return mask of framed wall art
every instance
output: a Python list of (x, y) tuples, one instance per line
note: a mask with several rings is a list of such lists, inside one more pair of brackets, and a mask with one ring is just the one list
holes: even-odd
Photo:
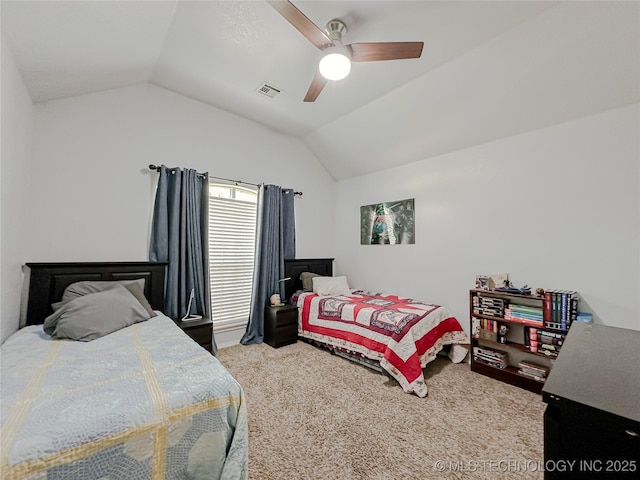
[(373, 204), (360, 207), (360, 233), (362, 245), (384, 245), (415, 244), (415, 223), (414, 198), (396, 201)]

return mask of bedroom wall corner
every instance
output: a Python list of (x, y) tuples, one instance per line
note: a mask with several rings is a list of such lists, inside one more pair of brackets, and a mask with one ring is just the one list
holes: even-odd
[(26, 260), (25, 238), (26, 210), (27, 197), (29, 193), (29, 172), (32, 156), (33, 124), (33, 103), (10, 50), (4, 39), (0, 37), (0, 72), (0, 101), (1, 109), (0, 122), (1, 142), (0, 183), (0, 260), (1, 269), (0, 278), (0, 343), (17, 330), (19, 325), (23, 281), (22, 266)]
[[(338, 182), (336, 221), (336, 274), (347, 274), (351, 286), (404, 295), (448, 306), (468, 331), (468, 290), (473, 287), (476, 274), (509, 273), (514, 285), (577, 290), (581, 296), (580, 311), (593, 313), (596, 323), (640, 331), (640, 117), (640, 104), (636, 103), (557, 125), (420, 161), (410, 165)], [(416, 227), (416, 245), (360, 245), (359, 206), (415, 197)]]
[[(300, 139), (278, 133), (259, 124), (151, 84), (133, 86), (36, 104), (32, 174), (34, 190), (29, 202), (30, 222), (28, 240), (29, 261), (106, 261), (145, 260), (148, 255), (149, 231), (157, 174), (147, 171), (148, 164), (188, 167), (216, 176), (256, 183), (271, 183), (301, 191), (305, 194), (295, 200), (298, 256), (333, 256), (333, 236), (327, 228), (327, 221), (318, 220), (317, 212), (326, 212), (329, 219), (334, 212), (334, 181)], [(49, 239), (37, 234), (46, 230)]]

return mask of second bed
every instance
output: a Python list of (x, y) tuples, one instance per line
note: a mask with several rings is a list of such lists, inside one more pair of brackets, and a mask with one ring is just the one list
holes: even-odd
[[(338, 354), (385, 372), (399, 382), (405, 392), (424, 397), (429, 393), (422, 370), (445, 346), (450, 345), (448, 356), (454, 362), (461, 362), (468, 352), (469, 339), (458, 321), (446, 307), (396, 295), (348, 289), (340, 277), (332, 277), (332, 259), (315, 259), (311, 260), (292, 260), (285, 262), (286, 275), (292, 279), (287, 286), (288, 298), (299, 307), (298, 336), (325, 347)], [(310, 292), (309, 274), (321, 275), (313, 281), (323, 286)]]

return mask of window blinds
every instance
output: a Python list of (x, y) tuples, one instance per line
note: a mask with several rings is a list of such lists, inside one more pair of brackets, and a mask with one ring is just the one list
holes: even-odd
[(256, 203), (230, 198), (222, 198), (218, 196), (210, 196), (209, 207), (209, 258), (212, 317), (215, 326), (220, 327), (226, 326), (231, 327), (241, 324), (246, 324), (249, 314), (252, 284), (256, 225)]

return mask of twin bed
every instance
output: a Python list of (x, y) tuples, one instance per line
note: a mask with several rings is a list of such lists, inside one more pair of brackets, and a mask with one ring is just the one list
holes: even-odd
[[(195, 343), (170, 319), (162, 314), (165, 263), (128, 262), (122, 263), (29, 264), (30, 276), (26, 326), (9, 338), (1, 347), (1, 470), (3, 479), (108, 479), (113, 480), (160, 479), (247, 479), (248, 435), (246, 404), (242, 388), (215, 357)], [(70, 285), (87, 280), (125, 283), (144, 278), (144, 295), (156, 315), (88, 342), (53, 339), (43, 331), (43, 324)]]
[[(467, 356), (469, 339), (457, 320), (447, 308), (395, 295), (349, 289), (345, 279), (338, 277), (332, 278), (332, 259), (285, 260), (285, 277), (292, 277), (285, 285), (286, 298), (299, 307), (298, 335), (305, 340), (328, 349), (333, 352), (383, 372), (396, 379), (405, 392), (425, 397), (428, 391), (424, 380), (423, 369), (447, 345), (450, 359), (456, 363), (461, 361)], [(312, 278), (313, 288), (308, 284), (308, 278), (319, 274), (319, 280)]]

